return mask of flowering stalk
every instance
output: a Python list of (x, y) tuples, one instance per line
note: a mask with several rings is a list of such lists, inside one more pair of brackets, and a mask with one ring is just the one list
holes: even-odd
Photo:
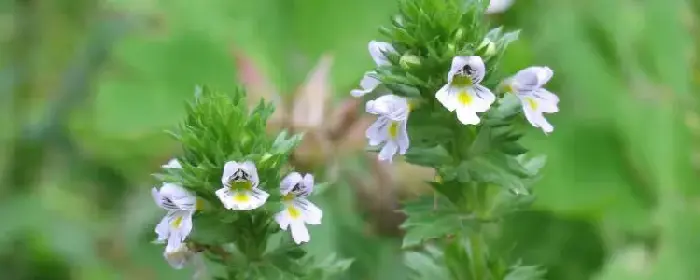
[[(384, 42), (370, 41), (369, 51), (378, 67), (366, 73), (358, 89), (352, 91), (351, 96), (372, 99), (366, 103), (366, 111), (379, 117), (367, 130), (366, 135), (373, 150), (378, 151), (378, 159), (391, 161), (394, 156), (403, 155), (408, 163), (434, 168), (437, 178), (431, 183), (436, 196), (407, 203), (403, 210), (406, 214), (404, 248), (420, 250), (407, 254), (408, 267), (425, 267), (415, 263), (415, 254), (427, 255), (437, 263), (445, 263), (441, 273), (453, 279), (539, 279), (544, 272), (535, 266), (521, 266), (511, 261), (505, 252), (499, 252), (489, 245), (496, 236), (492, 234), (503, 216), (526, 205), (531, 201), (530, 186), (544, 162), (544, 157), (527, 157), (527, 149), (520, 144), (524, 120), (548, 134), (554, 129), (542, 113), (557, 113), (559, 98), (543, 88), (554, 72), (546, 67), (530, 67), (506, 77), (499, 72), (498, 65), (509, 43), (517, 39), (518, 31), (504, 33), (502, 28), (489, 29), (484, 22), (484, 14), (488, 1), (399, 0), (400, 13), (393, 17), (392, 26), (379, 30), (388, 40)], [(425, 271), (415, 271), (424, 278), (438, 279), (443, 276), (427, 275)]]
[(274, 139), (267, 138), (266, 123), (275, 108), (263, 101), (249, 113), (245, 94), (241, 88), (229, 95), (198, 87), (195, 101), (188, 106), (186, 118), (171, 135), (182, 144), (182, 155), (162, 166), (164, 172), (156, 175), (162, 182), (160, 189), (153, 188), (152, 192), (156, 205), (165, 210), (165, 216), (155, 228), (157, 236), (155, 243), (164, 243), (164, 257), (172, 267), (179, 269), (187, 265), (196, 257), (206, 260), (208, 273), (219, 279), (325, 279), (348, 268), (349, 260), (336, 260), (333, 256), (320, 262), (307, 255), (302, 244), (311, 241), (307, 225), (320, 225), (322, 221), (322, 210), (313, 204), (310, 198), (315, 184), (312, 174), (303, 175), (292, 170), (287, 161), (289, 156), (301, 139), (301, 135), (288, 137), (284, 131)]

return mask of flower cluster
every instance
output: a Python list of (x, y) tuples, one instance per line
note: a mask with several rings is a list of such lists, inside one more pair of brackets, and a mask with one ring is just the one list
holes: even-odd
[[(152, 188), (152, 195), (157, 205), (161, 208), (167, 210), (167, 214), (155, 228), (157, 236), (156, 243), (167, 243), (164, 254), (165, 258), (172, 267), (179, 269), (193, 257), (194, 253), (184, 241), (193, 230), (193, 216), (196, 210), (202, 210), (200, 201), (194, 194), (178, 184), (169, 182), (164, 182), (160, 189)], [(306, 224), (316, 225), (321, 224), (322, 212), (319, 208), (307, 199), (313, 190), (314, 184), (314, 177), (310, 174), (303, 175), (296, 172), (291, 172), (282, 181), (280, 185), (280, 194), (282, 198), (283, 209), (275, 215), (275, 220), (283, 231), (291, 228), (291, 234), (296, 244), (307, 243), (310, 239)], [(270, 194), (259, 188), (259, 179), (256, 165), (251, 161), (240, 162), (230, 161), (224, 164), (221, 181), (223, 187), (215, 192), (225, 209), (239, 211), (247, 211), (259, 208), (265, 204)], [(174, 159), (162, 168), (182, 168), (179, 162)]]
[[(355, 97), (361, 97), (371, 93), (376, 93), (379, 97), (366, 103), (366, 112), (379, 116), (377, 121), (367, 129), (366, 136), (370, 145), (375, 146), (383, 145), (378, 156), (379, 160), (386, 160), (391, 161), (395, 154), (405, 154), (409, 145), (409, 138), (406, 130), (408, 117), (412, 103), (404, 97), (393, 95), (390, 90), (382, 86), (376, 71), (368, 71), (364, 76), (360, 84), (360, 89), (351, 90), (351, 95)], [(455, 56), (445, 78), (446, 82), (434, 95), (436, 100), (446, 109), (450, 112), (455, 112), (457, 118), (462, 125), (478, 125), (481, 120), (480, 115), (488, 111), (497, 99), (496, 95), (488, 88), (481, 84), (486, 75), (486, 66), (481, 56)], [(542, 87), (553, 77), (553, 71), (547, 67), (529, 67), (504, 80), (501, 87), (504, 93), (514, 94), (520, 100), (525, 117), (533, 126), (541, 128), (545, 133), (553, 132), (553, 127), (542, 114), (558, 112), (558, 104), (559, 100), (557, 96)], [(369, 45), (369, 52), (379, 68), (393, 64), (388, 56), (401, 56), (390, 43), (371, 41)]]

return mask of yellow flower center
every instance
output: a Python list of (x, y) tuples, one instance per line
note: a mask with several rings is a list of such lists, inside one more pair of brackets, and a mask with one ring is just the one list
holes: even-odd
[(295, 197), (295, 195), (290, 192), (288, 194), (283, 196), (281, 199), (283, 201), (288, 201), (286, 202), (292, 201)]
[(388, 129), (389, 134), (391, 138), (395, 138), (398, 136), (399, 128), (399, 123), (394, 121), (392, 121), (389, 126)]
[(231, 182), (231, 184), (230, 188), (234, 189), (245, 190), (252, 190), (252, 182), (248, 181), (237, 181), (235, 182)]
[(179, 216), (175, 218), (171, 223), (171, 225), (175, 228), (179, 228), (181, 224), (183, 219), (182, 216)]
[(453, 78), (452, 83), (450, 83), (454, 86), (469, 86), (473, 84), (472, 78), (466, 75), (455, 75)]
[(473, 102), (473, 98), (465, 89), (464, 91), (460, 91), (457, 96), (459, 103), (465, 106), (469, 106)]
[(203, 210), (204, 208), (204, 199), (203, 201), (200, 197), (196, 198), (195, 206), (195, 210)]
[(534, 99), (532, 98), (527, 98), (525, 99), (528, 104), (532, 110), (537, 110), (538, 106), (538, 105)]
[(248, 194), (242, 193), (237, 193), (233, 196), (233, 200), (236, 202), (241, 203), (247, 202), (250, 200), (250, 196)]
[(301, 215), (301, 214), (300, 210), (295, 207), (290, 205), (287, 209), (291, 218), (294, 219), (298, 219)]

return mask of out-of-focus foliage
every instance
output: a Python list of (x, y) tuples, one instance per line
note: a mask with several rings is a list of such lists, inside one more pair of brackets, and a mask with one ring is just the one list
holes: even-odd
[[(238, 73), (233, 54), (239, 50), (252, 58), (285, 97), (291, 95), (324, 53), (332, 54), (331, 89), (338, 104), (349, 98), (348, 92), (372, 63), (365, 46), (397, 7), (393, 0), (306, 0), (214, 1), (68, 0), (48, 1), (0, 1), (0, 205), (0, 269), (4, 279), (191, 279), (192, 269), (172, 270), (162, 258), (161, 247), (150, 245), (160, 213), (150, 199), (148, 190), (155, 180), (148, 176), (176, 152), (176, 144), (161, 132), (172, 127), (184, 116), (183, 105), (197, 83), (225, 90), (233, 86)], [(550, 66), (556, 73), (548, 88), (561, 97), (561, 112), (550, 117), (557, 130), (547, 137), (535, 130), (526, 136), (527, 147), (549, 157), (541, 180), (534, 186), (536, 210), (509, 216), (501, 233), (504, 252), (520, 257), (523, 264), (545, 265), (547, 279), (566, 280), (591, 279), (696, 279), (700, 277), (700, 127), (697, 62), (700, 7), (697, 1), (665, 0), (632, 1), (518, 0), (505, 13), (488, 16), (498, 24), (523, 29), (517, 42), (510, 45), (500, 71), (508, 74), (536, 62)], [(355, 258), (345, 279), (407, 279), (417, 273), (430, 280), (445, 274), (425, 256), (401, 253), (401, 235), (374, 226), (387, 211), (375, 206), (425, 190), (422, 173), (399, 168), (377, 172), (359, 153), (343, 157), (336, 183), (319, 197), (319, 207), (324, 209), (324, 226), (312, 228), (313, 241), (306, 248), (319, 257), (336, 251), (339, 258)], [(319, 172), (334, 174), (318, 163)]]

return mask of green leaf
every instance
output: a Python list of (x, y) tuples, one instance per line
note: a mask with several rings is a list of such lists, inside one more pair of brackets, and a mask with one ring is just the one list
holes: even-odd
[(402, 247), (406, 248), (418, 245), (425, 240), (435, 238), (442, 237), (449, 234), (454, 234), (460, 232), (467, 221), (458, 211), (451, 202), (441, 195), (434, 198), (430, 197), (423, 197), (411, 202), (405, 203), (402, 211), (407, 215), (407, 219), (401, 226), (406, 232), (403, 242)]
[(411, 279), (418, 280), (449, 279), (449, 273), (442, 264), (445, 261), (441, 259), (442, 253), (437, 254), (428, 252), (407, 252), (404, 256), (404, 262), (407, 268), (412, 271)]
[(408, 151), (406, 155), (406, 161), (412, 164), (429, 167), (435, 167), (443, 165), (448, 163), (452, 161), (452, 157), (445, 148), (440, 145), (438, 145), (431, 148), (412, 147)]
[(273, 143), (271, 152), (275, 154), (288, 154), (301, 142), (303, 138), (303, 134), (298, 134), (294, 135), (288, 139), (287, 138), (288, 134), (287, 131), (281, 131)]
[(536, 266), (516, 266), (518, 267), (511, 268), (511, 270), (506, 276), (504, 280), (540, 280), (544, 279), (545, 273), (547, 272)]

